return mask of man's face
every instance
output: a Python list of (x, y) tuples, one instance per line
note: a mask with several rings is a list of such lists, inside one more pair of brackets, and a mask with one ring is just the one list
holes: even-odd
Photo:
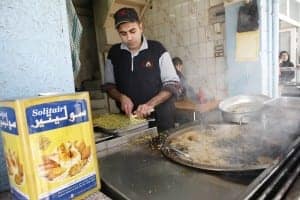
[(289, 58), (287, 53), (283, 53), (281, 56), (281, 58), (283, 61), (287, 61), (288, 59)]
[(141, 44), (142, 32), (143, 34), (142, 24), (137, 22), (127, 22), (120, 25), (119, 26), (117, 30), (122, 41), (122, 42), (126, 44), (129, 49), (129, 50), (136, 51), (140, 48)]
[(178, 64), (175, 66), (178, 71), (182, 72), (183, 70), (183, 65), (182, 64)]

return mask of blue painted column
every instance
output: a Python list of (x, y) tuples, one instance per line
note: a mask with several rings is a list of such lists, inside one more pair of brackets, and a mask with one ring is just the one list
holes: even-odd
[[(0, 99), (9, 99), (35, 96), (39, 93), (48, 92), (56, 92), (67, 93), (74, 92), (74, 81), (72, 68), (68, 26), (66, 4), (65, 0), (20, 0), (16, 1), (8, 0), (0, 0), (0, 11), (1, 15), (0, 22), (0, 86)], [(7, 179), (1, 140), (0, 138), (0, 191), (7, 188)]]
[(253, 62), (237, 62), (235, 54), (236, 52), (236, 36), (238, 17), (238, 13), (240, 6), (244, 4), (243, 2), (233, 4), (226, 6), (225, 11), (226, 42), (226, 47), (227, 71), (226, 78), (228, 85), (228, 92), (230, 96), (241, 94), (264, 94), (275, 98), (278, 94), (278, 47), (279, 41), (278, 37), (279, 31), (279, 20), (278, 16), (279, 10), (278, 0), (273, 0), (263, 1), (257, 0), (259, 15), (259, 35), (260, 33), (259, 55), (257, 60)]
[(228, 92), (229, 96), (241, 94), (258, 94), (263, 92), (261, 87), (262, 83), (262, 79), (260, 58), (258, 57), (256, 61), (250, 62), (236, 62), (236, 37), (238, 17), (238, 13), (240, 6), (245, 3), (234, 3), (236, 4), (229, 5), (225, 7), (225, 11), (226, 43), (226, 50), (227, 68), (226, 81), (228, 84)]

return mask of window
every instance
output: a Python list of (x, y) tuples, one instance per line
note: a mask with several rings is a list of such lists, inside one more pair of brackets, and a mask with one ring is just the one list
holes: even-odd
[(290, 23), (295, 25), (300, 26), (300, 11), (299, 13), (300, 7), (300, 0), (280, 0), (279, 5), (280, 18), (284, 20), (289, 22)]

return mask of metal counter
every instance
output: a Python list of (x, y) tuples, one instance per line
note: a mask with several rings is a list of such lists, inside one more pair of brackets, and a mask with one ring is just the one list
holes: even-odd
[(300, 177), (298, 177), (298, 178), (294, 184), (293, 185), (292, 189), (289, 191), (288, 192), (286, 196), (286, 200), (292, 200), (299, 199), (300, 197)]
[(161, 200), (192, 199), (235, 199), (245, 190), (247, 186), (258, 174), (257, 172), (250, 174), (216, 174), (183, 166), (173, 162), (164, 157), (157, 148), (151, 148), (148, 142), (138, 142), (132, 141), (127, 144), (120, 145), (110, 149), (111, 153), (98, 152), (98, 156), (100, 160), (100, 166), (101, 178), (107, 187), (114, 192), (125, 199), (141, 200), (142, 199), (157, 199)]
[(283, 96), (296, 97), (300, 97), (300, 89), (295, 86), (297, 85), (283, 85), (285, 86), (281, 86), (281, 95)]

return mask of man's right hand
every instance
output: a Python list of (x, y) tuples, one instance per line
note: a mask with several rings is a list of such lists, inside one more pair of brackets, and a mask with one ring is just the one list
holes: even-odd
[(126, 115), (131, 115), (132, 113), (133, 107), (134, 107), (133, 103), (129, 97), (123, 94), (122, 93), (120, 99), (121, 107), (122, 111), (124, 111)]

